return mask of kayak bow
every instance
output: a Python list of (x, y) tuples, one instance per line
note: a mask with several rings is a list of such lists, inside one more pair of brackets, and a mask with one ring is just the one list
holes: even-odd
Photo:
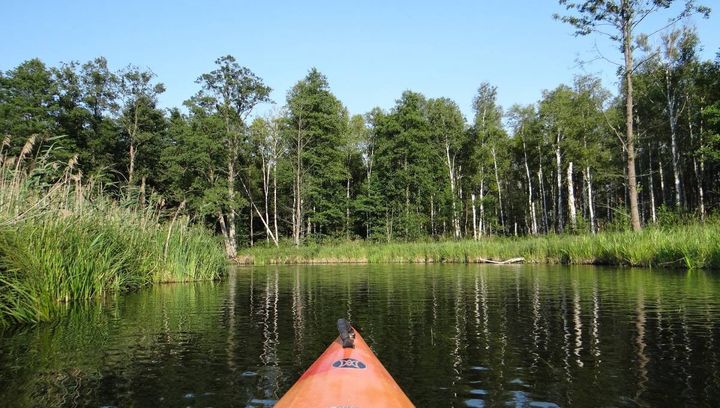
[(297, 408), (309, 407), (330, 408), (372, 408), (395, 407), (415, 407), (380, 362), (360, 335), (343, 319), (339, 319), (338, 324), (340, 335), (310, 367), (276, 404), (276, 408), (292, 407)]

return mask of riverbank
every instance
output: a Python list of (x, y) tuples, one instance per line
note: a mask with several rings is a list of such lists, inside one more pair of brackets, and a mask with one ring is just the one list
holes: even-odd
[(554, 235), (534, 237), (487, 237), (477, 241), (455, 241), (408, 243), (379, 243), (351, 242), (327, 245), (268, 247), (256, 247), (243, 251), (238, 258), (239, 263), (259, 265), (274, 264), (370, 263), (480, 263), (522, 257), (526, 263), (608, 265), (652, 267), (720, 269), (720, 226), (716, 223), (707, 223), (660, 228), (646, 228), (641, 233), (625, 232), (608, 232), (595, 235)]
[[(193, 225), (177, 211), (168, 214), (158, 205), (147, 203), (130, 192), (122, 199), (114, 199), (91, 183), (84, 185), (73, 158), (64, 168), (52, 163), (37, 162), (26, 165), (23, 152), (18, 157), (0, 157), (0, 269), (0, 328), (10, 324), (51, 320), (58, 312), (72, 302), (92, 301), (108, 295), (126, 292), (155, 283), (219, 279), (228, 265), (220, 242), (205, 228)], [(32, 143), (28, 142), (22, 152), (32, 151)]]
[(17, 223), (10, 227), (0, 226), (0, 327), (15, 322), (35, 322), (49, 320), (69, 302), (97, 299), (109, 294), (126, 292), (155, 283), (219, 279), (227, 264), (221, 247), (207, 230), (187, 225), (152, 224), (142, 225), (144, 219), (127, 210), (116, 208), (110, 211), (95, 210), (88, 214), (59, 217), (45, 216)]

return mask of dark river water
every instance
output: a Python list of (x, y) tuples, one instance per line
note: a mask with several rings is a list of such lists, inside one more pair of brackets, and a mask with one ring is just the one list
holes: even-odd
[(419, 407), (507, 406), (516, 407), (601, 407), (720, 406), (720, 277), (708, 273), (579, 267), (442, 265), (323, 266), (239, 268), (221, 283), (162, 285), (93, 305), (73, 305), (58, 322), (30, 327), (17, 327), (0, 334), (0, 406), (183, 407), (271, 407), (336, 336), (335, 320), (342, 316), (350, 319), (412, 401)]

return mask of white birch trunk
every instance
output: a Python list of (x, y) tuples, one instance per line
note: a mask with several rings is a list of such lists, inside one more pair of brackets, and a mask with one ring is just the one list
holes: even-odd
[(671, 143), (672, 165), (675, 191), (675, 206), (679, 208), (682, 205), (681, 200), (679, 165), (679, 157), (677, 143), (677, 116), (675, 110), (676, 100), (675, 102), (675, 97), (671, 92), (670, 75), (669, 70), (667, 67), (665, 71), (666, 77), (666, 95), (667, 109), (670, 128)]
[(561, 158), (560, 139), (561, 137), (559, 132), (557, 138), (555, 153), (556, 159), (556, 192), (557, 196), (556, 203), (556, 228), (558, 233), (562, 233), (563, 229), (563, 222), (562, 199), (562, 171)]
[(435, 196), (431, 195), (430, 200), (431, 221), (431, 235), (435, 235), (436, 234), (435, 229), (435, 220), (434, 201), (434, 197)]
[(227, 238), (230, 249), (227, 255), (233, 258), (237, 255), (236, 228), (235, 224), (236, 222), (236, 211), (234, 207), (235, 197), (235, 191), (234, 187), (235, 179), (235, 171), (232, 159), (228, 160), (228, 174), (227, 178), (228, 186), (228, 196), (230, 203), (230, 209), (227, 218)]
[(347, 178), (346, 191), (346, 219), (345, 223), (346, 235), (346, 239), (349, 240), (350, 238), (350, 183), (350, 177)]
[(478, 239), (477, 225), (476, 206), (476, 196), (474, 193), (471, 196), (472, 208), (472, 212), (473, 234), (473, 239), (477, 241)]
[(232, 243), (230, 239), (228, 230), (227, 225), (225, 221), (225, 217), (222, 212), (219, 211), (217, 215), (218, 217), (218, 221), (220, 225), (224, 243), (226, 254), (229, 258), (236, 258), (236, 250)]
[(522, 143), (523, 141), (524, 165), (525, 165), (526, 175), (528, 186), (528, 203), (531, 220), (531, 233), (535, 236), (538, 232), (538, 228), (534, 202), (533, 197), (532, 181), (530, 173), (527, 155), (525, 141), (523, 137)]
[(485, 214), (484, 209), (484, 176), (481, 180), (480, 191), (480, 211), (479, 226), (478, 231), (479, 229), (479, 234), (481, 237), (484, 233), (484, 218)]
[(505, 224), (503, 208), (502, 194), (502, 190), (499, 176), (496, 155), (496, 150), (493, 145), (492, 152), (496, 183), (498, 191), (498, 202), (500, 213), (500, 217), (501, 225), (504, 232), (505, 229)]
[(592, 178), (590, 166), (586, 166), (585, 171), (585, 175), (587, 195), (587, 200), (591, 231), (594, 235), (597, 231), (595, 219), (594, 205), (594, 201), (592, 183)]
[(298, 124), (298, 130), (295, 155), (296, 155), (295, 160), (294, 194), (293, 225), (293, 240), (296, 247), (300, 245), (300, 238), (302, 227), (303, 216), (302, 211), (302, 175), (302, 151), (303, 147), (302, 138), (302, 125), (300, 120)]
[(273, 212), (274, 232), (274, 236), (278, 239), (278, 223), (277, 202), (277, 176), (276, 172), (277, 166), (277, 162), (275, 162), (273, 166)]
[[(703, 189), (704, 163), (704, 153), (701, 153), (700, 158), (700, 163), (699, 167), (697, 157), (693, 156), (693, 164), (694, 172), (696, 177), (698, 194), (698, 203), (701, 221), (705, 221), (704, 187)], [(688, 117), (689, 133), (691, 142), (694, 138), (693, 126), (690, 107), (688, 107)], [(702, 125), (701, 123), (699, 146), (702, 150), (703, 145), (702, 134)], [(702, 107), (700, 113), (702, 118)], [(691, 99), (687, 95), (686, 99)]]
[(568, 206), (571, 229), (573, 232), (577, 230), (577, 219), (575, 201), (574, 194), (573, 171), (573, 163), (571, 160), (568, 165), (567, 172)]
[(540, 188), (541, 202), (542, 209), (543, 215), (543, 227), (544, 233), (548, 233), (548, 218), (546, 198), (546, 194), (544, 186), (542, 164), (540, 163), (539, 169), (537, 174), (538, 178), (538, 184)]
[(450, 190), (451, 190), (452, 219), (454, 233), (454, 238), (457, 239), (460, 237), (460, 225), (457, 212), (456, 205), (456, 181), (455, 168), (454, 157), (451, 158), (449, 141), (446, 138), (445, 142), (446, 162), (448, 170)]
[(250, 246), (253, 247), (254, 245), (254, 232), (253, 223), (254, 219), (253, 214), (253, 210), (252, 205), (249, 209), (250, 214), (249, 215), (249, 232)]
[(662, 160), (658, 160), (658, 171), (660, 180), (661, 194), (661, 199), (663, 205), (667, 202), (665, 185), (664, 178), (663, 165)]
[(656, 203), (654, 193), (654, 186), (653, 171), (652, 160), (652, 156), (650, 153), (649, 160), (649, 193), (650, 197), (651, 215), (651, 219), (654, 224), (657, 220), (656, 209)]

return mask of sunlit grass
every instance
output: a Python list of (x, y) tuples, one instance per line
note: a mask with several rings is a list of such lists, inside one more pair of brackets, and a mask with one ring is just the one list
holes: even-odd
[(90, 183), (84, 185), (73, 158), (65, 167), (41, 157), (31, 164), (25, 161), (35, 142), (31, 139), (18, 157), (8, 157), (0, 152), (0, 327), (13, 322), (35, 322), (51, 319), (64, 303), (75, 301), (88, 301), (100, 298), (111, 292), (125, 292), (157, 282), (177, 282), (216, 279), (224, 272), (226, 261), (222, 248), (210, 232), (202, 227), (191, 225), (186, 217), (165, 217), (161, 208), (140, 202), (135, 198), (127, 198), (123, 203), (112, 199)]
[(639, 233), (629, 232), (608, 232), (595, 235), (556, 235), (514, 238), (486, 237), (478, 241), (453, 241), (410, 243), (381, 243), (349, 242), (329, 245), (287, 246), (277, 248), (257, 247), (244, 251), (243, 255), (254, 264), (359, 262), (376, 263), (465, 263), (480, 262), (486, 259), (499, 261), (522, 256), (528, 263), (596, 264), (629, 266), (720, 269), (720, 226), (716, 223), (698, 224), (665, 227), (649, 227)]

